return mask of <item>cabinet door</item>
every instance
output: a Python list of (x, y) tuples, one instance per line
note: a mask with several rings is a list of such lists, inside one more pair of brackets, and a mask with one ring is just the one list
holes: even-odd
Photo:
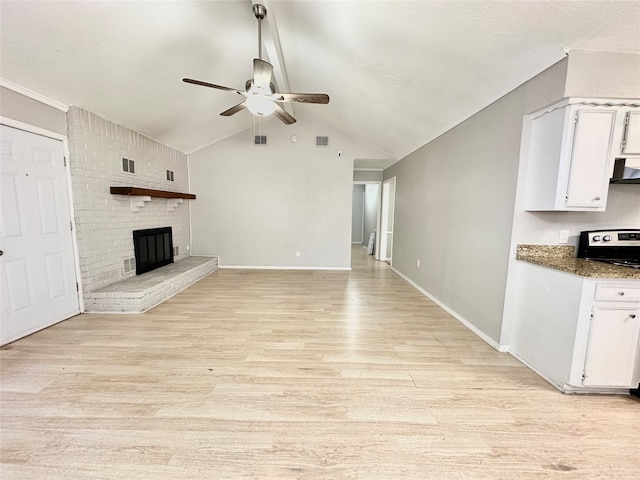
[(614, 123), (616, 114), (615, 110), (586, 110), (582, 109), (577, 111), (572, 145), (569, 178), (567, 188), (566, 207), (604, 207), (608, 189), (611, 145)]
[(626, 113), (625, 120), (625, 127), (622, 152), (624, 154), (633, 154), (640, 155), (640, 111), (630, 111)]
[(634, 379), (634, 373), (640, 329), (640, 308), (636, 307), (624, 308), (605, 308), (593, 307), (592, 316), (585, 362), (583, 385), (588, 386), (631, 387)]

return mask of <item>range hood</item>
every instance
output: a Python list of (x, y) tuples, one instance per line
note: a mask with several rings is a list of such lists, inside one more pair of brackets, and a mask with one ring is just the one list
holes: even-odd
[(640, 157), (630, 157), (626, 158), (617, 158), (615, 159), (613, 175), (610, 181), (613, 184), (640, 184)]

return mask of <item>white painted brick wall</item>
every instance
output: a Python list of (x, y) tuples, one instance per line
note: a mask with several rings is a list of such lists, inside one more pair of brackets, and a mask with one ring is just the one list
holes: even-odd
[[(153, 198), (138, 212), (131, 212), (130, 197), (110, 194), (110, 186), (130, 186), (182, 192), (188, 192), (188, 164), (186, 155), (159, 143), (131, 130), (110, 122), (92, 113), (72, 106), (67, 113), (71, 172), (81, 272), (84, 294), (130, 277), (136, 273), (123, 274), (124, 259), (134, 256), (132, 230), (172, 226), (174, 246), (179, 246), (179, 259), (189, 254), (186, 248), (190, 243), (189, 212), (189, 201), (185, 200), (172, 212), (167, 212), (167, 199)], [(135, 160), (135, 175), (122, 171), (122, 157)], [(166, 181), (166, 170), (174, 171), (174, 182)]]

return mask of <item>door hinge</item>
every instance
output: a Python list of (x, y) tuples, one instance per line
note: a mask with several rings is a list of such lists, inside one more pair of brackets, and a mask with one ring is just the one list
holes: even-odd
[(576, 112), (574, 118), (574, 124), (577, 124), (579, 117), (579, 112)]
[(584, 370), (582, 373), (582, 380), (584, 381), (586, 378), (586, 373)]
[(70, 230), (73, 231), (73, 224), (71, 220), (70, 223)]
[(79, 292), (79, 285), (77, 281), (76, 284), (76, 291)]
[(66, 168), (67, 164), (67, 159), (65, 155), (63, 158), (64, 162), (64, 165)]
[(624, 125), (628, 125), (629, 124), (631, 112), (627, 112), (624, 118)]

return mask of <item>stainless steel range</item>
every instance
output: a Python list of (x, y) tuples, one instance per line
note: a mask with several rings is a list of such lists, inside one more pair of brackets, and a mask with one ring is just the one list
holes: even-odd
[(640, 229), (615, 229), (610, 230), (586, 231), (581, 232), (578, 247), (577, 257), (589, 260), (598, 261), (631, 268), (640, 269)]

